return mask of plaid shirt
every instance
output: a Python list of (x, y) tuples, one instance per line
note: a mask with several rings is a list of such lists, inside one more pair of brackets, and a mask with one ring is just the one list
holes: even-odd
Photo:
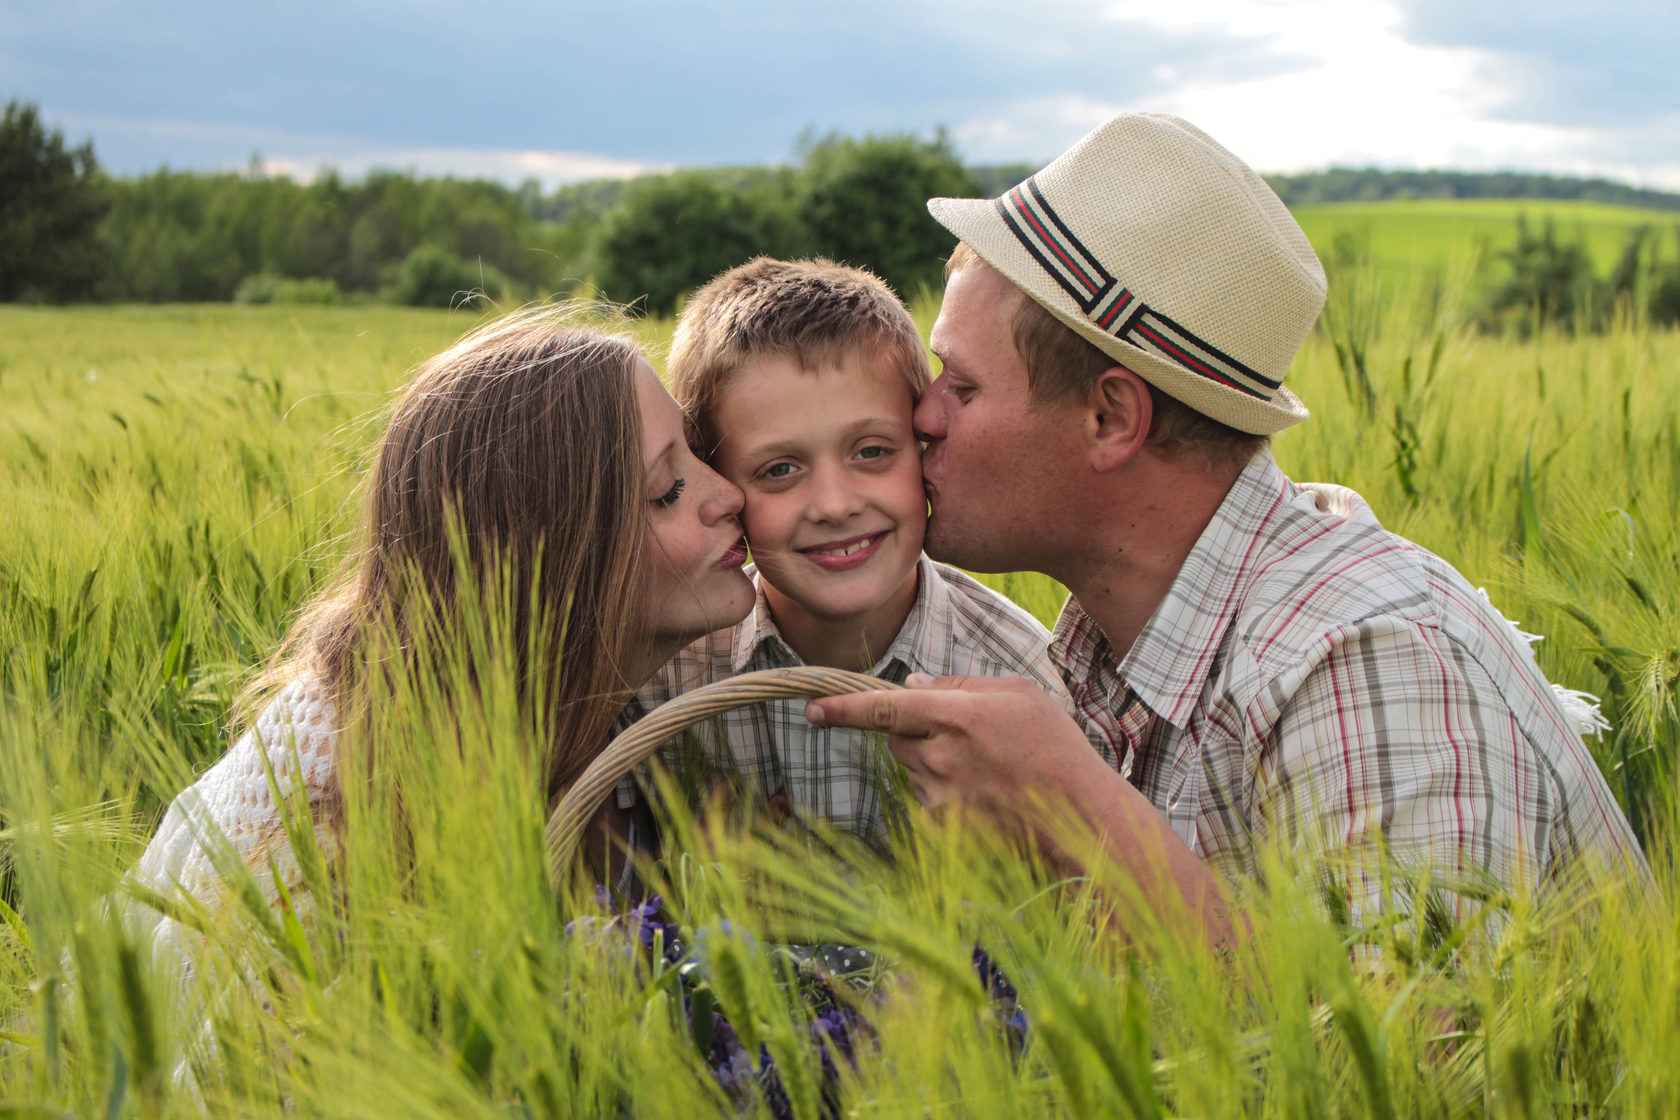
[[(1222, 870), (1254, 874), (1256, 843), (1272, 833), (1319, 850), (1361, 851), (1380, 838), (1394, 854), (1453, 876), (1490, 874), (1506, 886), (1536, 886), (1584, 854), (1645, 870), (1635, 839), (1595, 763), (1515, 629), (1444, 560), (1384, 530), (1361, 499), (1341, 487), (1298, 487), (1262, 452), (1240, 475), (1124, 661), (1117, 665), (1109, 641), (1071, 597), (1055, 627), (1051, 652), (1085, 721), (1103, 726), (1121, 753), (1121, 769), (1198, 855)], [(1369, 878), (1352, 892), (1357, 913), (1376, 902), (1378, 887)]]
[[(884, 837), (891, 806), (890, 782), (882, 780), (894, 764), (879, 734), (810, 725), (804, 716), (804, 700), (788, 700), (749, 705), (721, 718), (722, 743), (706, 728), (699, 737), (713, 772), (736, 775), (763, 799), (782, 799), (799, 817), (824, 819), (837, 828), (871, 838)], [(919, 562), (918, 591), (912, 610), (892, 643), (870, 671), (882, 679), (901, 684), (910, 673), (1026, 677), (1056, 697), (1077, 717), (1048, 652), (1049, 633), (1027, 611), (957, 570), (923, 558)], [(619, 721), (625, 727), (665, 701), (690, 690), (749, 671), (804, 664), (782, 638), (771, 616), (760, 579), (755, 572), (756, 608), (743, 622), (695, 641), (664, 666), (635, 697)], [(1113, 765), (1112, 747), (1101, 727), (1088, 732), (1094, 747)], [(663, 749), (667, 762), (680, 766), (682, 753), (675, 740)], [(619, 788), (620, 805), (634, 804), (634, 787), (628, 781)]]

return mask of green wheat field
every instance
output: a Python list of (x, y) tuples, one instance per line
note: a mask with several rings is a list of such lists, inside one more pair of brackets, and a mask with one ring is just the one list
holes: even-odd
[[(534, 737), (513, 711), (493, 643), (473, 667), (483, 697), (448, 721), (424, 695), (399, 705), (367, 790), (348, 794), (345, 859), (313, 911), (273, 911), (237, 896), (203, 925), (190, 977), (157, 968), (120, 922), (121, 882), (170, 798), (225, 749), (232, 698), (339, 556), (358, 472), (404, 371), (477, 322), (480, 312), (218, 306), (0, 310), (0, 1117), (315, 1116), (1444, 1116), (1665, 1115), (1680, 1098), (1680, 922), (1674, 865), (1680, 630), (1680, 336), (1623, 315), (1604, 334), (1505, 340), (1468, 327), (1476, 261), (1458, 298), (1417, 298), (1410, 280), (1426, 261), (1447, 270), (1476, 217), (1418, 209), (1414, 225), (1371, 230), (1371, 265), (1337, 278), (1330, 308), (1289, 376), (1315, 417), (1275, 442), (1289, 474), (1357, 488), (1388, 526), (1450, 559), (1529, 632), (1553, 681), (1599, 695), (1613, 727), (1591, 746), (1642, 837), (1664, 897), (1654, 906), (1612, 882), (1559, 898), (1491, 897), (1479, 920), (1456, 924), (1418, 886), (1416, 906), (1351, 929), (1286, 850), (1269, 853), (1265, 882), (1232, 885), (1252, 917), (1253, 937), (1223, 957), (1185, 948), (1173, 923), (1126, 907), (1124, 885), (1056, 881), (962, 821), (920, 820), (888, 861), (799, 835), (675, 813), (676, 854), (648, 872), (702, 964), (695, 975), (600, 920), (587, 883), (557, 899), (547, 882)], [(867, 946), (877, 962), (869, 977), (830, 994), (869, 1022), (840, 1049), (816, 1045), (824, 1012), (784, 946), (813, 941)], [(726, 1085), (707, 1069), (711, 1024), (683, 1010), (721, 1007), (748, 1051), (774, 1060), (775, 1085), (750, 1070)], [(1048, 622), (1061, 595), (1046, 579), (1014, 576), (994, 582)], [(1019, 1003), (988, 995), (970, 961), (977, 944), (1005, 971)], [(400, 788), (416, 840), (398, 855), (386, 806)], [(1315, 238), (1359, 217), (1349, 209), (1305, 216)], [(1128, 940), (1107, 935), (1105, 899), (1116, 898)], [(642, 325), (657, 358), (671, 325)]]

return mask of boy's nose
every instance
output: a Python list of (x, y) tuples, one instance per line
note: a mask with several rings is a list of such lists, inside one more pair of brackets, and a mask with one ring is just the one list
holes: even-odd
[(813, 520), (828, 522), (842, 521), (860, 512), (864, 504), (862, 498), (846, 479), (844, 471), (839, 469), (817, 469), (812, 479), (809, 514)]

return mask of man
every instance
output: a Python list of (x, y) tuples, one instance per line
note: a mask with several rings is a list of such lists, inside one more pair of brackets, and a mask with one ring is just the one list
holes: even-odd
[[(1063, 804), (1087, 820), (1154, 910), (1181, 913), (1213, 944), (1232, 934), (1218, 875), (1254, 871), (1258, 843), (1269, 836), (1362, 855), (1379, 847), (1456, 880), (1491, 878), (1512, 888), (1539, 886), (1585, 856), (1643, 867), (1634, 839), (1593, 762), (1516, 632), (1446, 562), (1383, 530), (1364, 503), (1340, 488), (1301, 489), (1284, 477), (1267, 450), (1267, 436), (1308, 416), (1281, 381), (1325, 300), (1322, 266), (1286, 208), (1252, 170), (1193, 126), (1171, 117), (1127, 113), (1104, 124), (1038, 174), (996, 201), (932, 199), (929, 210), (961, 239), (930, 345), (945, 367), (915, 411), (932, 513), (925, 547), (933, 557), (977, 571), (1043, 571), (1071, 589), (1051, 649), (1082, 715), (1108, 732), (1121, 768), (1108, 768), (1056, 703), (1025, 683), (948, 677), (905, 692), (829, 698), (809, 705), (811, 721), (883, 730), (924, 805), (966, 804), (1009, 820), (1031, 801)], [(1379, 875), (1356, 873), (1348, 885), (1360, 916), (1384, 904)]]

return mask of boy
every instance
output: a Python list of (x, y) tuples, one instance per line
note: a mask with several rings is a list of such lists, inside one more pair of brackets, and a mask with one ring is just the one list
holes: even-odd
[[(1074, 709), (1047, 653), (1049, 633), (1029, 614), (972, 578), (920, 555), (928, 510), (911, 410), (931, 379), (923, 343), (906, 309), (882, 282), (867, 272), (819, 260), (789, 262), (759, 258), (715, 277), (692, 297), (678, 321), (669, 367), (672, 393), (697, 424), (701, 453), (746, 495), (742, 521), (753, 559), (757, 604), (745, 621), (687, 646), (637, 696), (631, 716), (699, 686), (756, 669), (819, 664), (866, 672), (900, 684), (910, 672), (1027, 677)], [(858, 732), (810, 726), (801, 700), (757, 704), (723, 716), (724, 743), (705, 744), (711, 768), (740, 775), (770, 805), (876, 840), (885, 835), (891, 804), (883, 804), (881, 776), (891, 757)], [(1091, 738), (1113, 765), (1106, 735)]]

